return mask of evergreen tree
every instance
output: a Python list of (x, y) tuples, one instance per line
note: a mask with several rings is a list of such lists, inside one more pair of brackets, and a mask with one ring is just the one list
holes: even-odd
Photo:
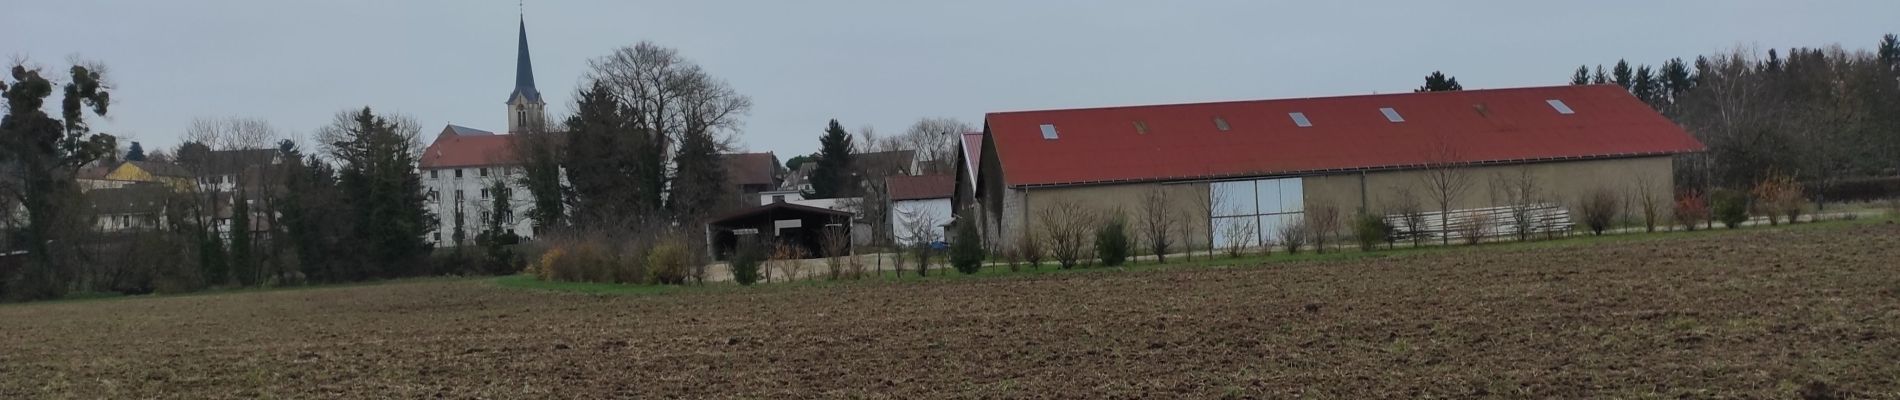
[(669, 208), (677, 219), (687, 226), (704, 226), (698, 223), (720, 207), (732, 204), (726, 185), (727, 176), (720, 155), (722, 145), (713, 137), (710, 131), (688, 127), (683, 134), (674, 157), (675, 172), (669, 196)]
[(563, 146), (560, 142), (561, 137), (546, 131), (545, 127), (531, 126), (527, 131), (517, 134), (512, 143), (522, 162), (522, 175), (517, 182), (527, 190), (533, 207), (525, 212), (536, 224), (535, 229), (539, 230), (567, 225), (567, 205), (572, 193), (562, 179)]
[(1693, 82), (1690, 70), (1684, 61), (1680, 58), (1674, 58), (1665, 63), (1662, 68), (1659, 79), (1662, 87), (1662, 93), (1665, 97), (1667, 103), (1673, 104), (1680, 100), (1681, 95), (1693, 87)]
[(1660, 83), (1657, 80), (1650, 67), (1646, 65), (1642, 65), (1636, 69), (1631, 88), (1632, 94), (1644, 102), (1653, 106), (1657, 106), (1662, 103)]
[(230, 274), (224, 241), (217, 232), (215, 226), (205, 226), (200, 228), (198, 236), (200, 245), (199, 253), (201, 274), (206, 284), (212, 286), (226, 285), (230, 282)]
[(16, 239), (28, 253), (25, 265), (7, 272), (12, 276), (0, 276), (0, 284), (8, 297), (28, 299), (48, 299), (63, 296), (73, 280), (81, 250), (76, 236), (83, 233), (79, 191), (69, 170), (116, 154), (116, 138), (105, 134), (89, 134), (90, 128), (83, 118), (87, 112), (100, 116), (106, 115), (110, 97), (102, 76), (94, 67), (74, 65), (69, 70), (71, 80), (62, 86), (61, 118), (55, 119), (44, 112), (45, 101), (54, 91), (54, 83), (40, 75), (40, 71), (16, 63), (9, 71), (10, 82), (0, 79), (0, 92), (4, 92), (5, 114), (0, 120), (0, 164), (6, 165), (0, 171), (6, 175), (0, 179), (14, 186), (18, 208), (23, 210), (25, 226)]
[(1612, 74), (1615, 83), (1627, 90), (1631, 90), (1634, 83), (1633, 72), (1628, 63), (1624, 60), (1620, 60), (1613, 66)]
[(605, 84), (597, 81), (591, 87), (576, 93), (575, 114), (566, 121), (568, 141), (563, 162), (573, 194), (572, 222), (578, 225), (613, 227), (627, 227), (655, 217), (663, 208), (662, 193), (666, 185), (666, 138), (652, 130), (639, 118), (640, 113), (621, 102)]
[(359, 276), (360, 263), (352, 261), (357, 252), (346, 239), (354, 229), (347, 210), (342, 209), (343, 200), (334, 169), (314, 155), (304, 157), (295, 147), (281, 153), (288, 166), (284, 180), (285, 190), (276, 203), (280, 224), (304, 274), (312, 281), (329, 282), (349, 280)]
[(229, 232), (229, 265), (239, 284), (243, 286), (253, 286), (261, 283), (259, 271), (255, 261), (251, 232), (251, 219), (249, 201), (243, 190), (239, 189), (232, 205), (232, 214)]
[(488, 190), (491, 194), (490, 212), (484, 228), (477, 238), (477, 242), (485, 250), (486, 256), (484, 272), (500, 275), (516, 272), (516, 255), (510, 246), (517, 244), (521, 240), (511, 226), (513, 218), (512, 188), (503, 180), (496, 180), (489, 184)]
[(856, 193), (857, 184), (853, 170), (853, 155), (856, 151), (852, 138), (836, 119), (831, 119), (824, 134), (820, 138), (820, 150), (815, 161), (817, 165), (810, 177), (813, 198), (826, 198), (849, 197)]
[(1604, 84), (1609, 82), (1609, 78), (1605, 71), (1603, 66), (1600, 63), (1595, 69), (1591, 79), (1592, 84)]
[(1900, 35), (1892, 34), (1884, 35), (1876, 51), (1877, 59), (1891, 70), (1900, 69)]
[(405, 276), (418, 273), (424, 258), (432, 248), (423, 237), (439, 223), (425, 209), (425, 197), (416, 165), (413, 133), (366, 108), (349, 114), (349, 122), (334, 127), (340, 139), (333, 147), (332, 157), (342, 162), (339, 183), (355, 229), (353, 240), (360, 241), (365, 272), (356, 278)]
[(1417, 92), (1457, 91), (1463, 89), (1461, 84), (1459, 84), (1455, 77), (1449, 77), (1440, 71), (1435, 71), (1425, 77), (1425, 84), (1414, 91)]
[(960, 272), (966, 274), (974, 274), (980, 271), (981, 265), (984, 260), (985, 254), (975, 223), (971, 221), (957, 221), (954, 225), (955, 235), (951, 243), (950, 256), (952, 265)]
[(146, 154), (139, 142), (132, 142), (128, 151), (124, 158), (127, 161), (146, 161)]
[(1574, 73), (1570, 82), (1571, 85), (1586, 85), (1590, 83), (1590, 76), (1589, 78), (1590, 70), (1587, 65), (1585, 66), (1580, 66)]

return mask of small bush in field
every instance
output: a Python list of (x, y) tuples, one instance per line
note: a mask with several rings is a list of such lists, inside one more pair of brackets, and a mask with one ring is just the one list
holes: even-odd
[(1729, 190), (1718, 190), (1711, 195), (1713, 217), (1725, 226), (1731, 229), (1737, 228), (1749, 219), (1749, 206), (1748, 196), (1740, 192)]
[(649, 275), (653, 283), (675, 285), (684, 283), (691, 269), (691, 259), (686, 245), (675, 238), (661, 241), (649, 251), (646, 258)]
[(1594, 235), (1600, 236), (1611, 224), (1620, 210), (1619, 200), (1614, 193), (1607, 189), (1597, 188), (1586, 195), (1580, 205), (1580, 210), (1584, 224)]
[(762, 245), (754, 243), (741, 244), (730, 260), (730, 265), (735, 282), (744, 285), (751, 285), (759, 281), (761, 266), (766, 257), (765, 251)]
[(1481, 213), (1471, 213), (1469, 218), (1458, 229), (1468, 245), (1475, 245), (1481, 243), (1489, 233), (1493, 220), (1491, 214)]
[(1362, 251), (1373, 251), (1378, 243), (1391, 241), (1396, 228), (1381, 216), (1373, 213), (1362, 213), (1355, 217), (1352, 226), (1352, 233)]
[(1710, 212), (1700, 193), (1693, 191), (1686, 191), (1678, 196), (1674, 204), (1673, 216), (1678, 224), (1682, 225), (1686, 230), (1693, 231), (1704, 222), (1708, 220)]
[(1298, 254), (1300, 250), (1307, 242), (1311, 232), (1305, 219), (1295, 219), (1292, 223), (1286, 224), (1281, 226), (1278, 233), (1279, 237), (1279, 241), (1285, 248), (1289, 254)]
[(537, 262), (532, 264), (526, 272), (531, 275), (540, 280), (551, 280), (553, 276), (554, 265), (559, 262), (565, 252), (560, 247), (553, 247), (544, 252)]
[(970, 222), (956, 223), (954, 240), (951, 244), (951, 262), (957, 271), (966, 274), (974, 274), (978, 272), (985, 257), (984, 250), (979, 235), (976, 231), (975, 223)]
[(1114, 267), (1125, 264), (1132, 246), (1127, 231), (1125, 223), (1119, 218), (1108, 218), (1097, 229), (1095, 236), (1095, 247), (1098, 258), (1104, 266)]
[(1023, 232), (1019, 237), (1019, 242), (1016, 248), (1018, 255), (1033, 269), (1038, 269), (1044, 260), (1045, 252), (1041, 245), (1041, 241), (1034, 237), (1033, 233), (1027, 232)]

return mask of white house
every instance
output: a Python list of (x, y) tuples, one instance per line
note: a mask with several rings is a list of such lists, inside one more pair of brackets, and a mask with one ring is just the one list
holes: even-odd
[(921, 241), (947, 241), (948, 237), (944, 227), (952, 221), (953, 211), (951, 198), (955, 190), (956, 181), (954, 175), (925, 175), (909, 176), (890, 176), (886, 181), (888, 192), (891, 231), (897, 243), (907, 245)]
[[(429, 235), (430, 242), (439, 246), (470, 244), (483, 229), (490, 217), (499, 214), (516, 234), (526, 237), (534, 236), (534, 222), (525, 215), (532, 202), (525, 187), (520, 185), (521, 163), (513, 151), (515, 135), (545, 122), (545, 103), (535, 86), (524, 20), (518, 31), (517, 71), (513, 90), (505, 102), (509, 134), (500, 134), (451, 124), (446, 126), (421, 155), (418, 166), (428, 195), (427, 208), (439, 221), (438, 228)], [(507, 185), (511, 193), (510, 201), (500, 207), (495, 206), (491, 186), (498, 182)], [(463, 228), (463, 243), (451, 243), (458, 221)]]

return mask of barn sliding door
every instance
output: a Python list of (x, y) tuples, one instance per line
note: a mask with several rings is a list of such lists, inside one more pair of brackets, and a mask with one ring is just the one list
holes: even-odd
[(1217, 182), (1210, 185), (1211, 226), (1215, 246), (1224, 247), (1240, 244), (1247, 247), (1255, 247), (1276, 244), (1279, 240), (1278, 233), (1282, 227), (1295, 223), (1303, 216), (1303, 183), (1301, 178), (1283, 178), (1242, 181)]

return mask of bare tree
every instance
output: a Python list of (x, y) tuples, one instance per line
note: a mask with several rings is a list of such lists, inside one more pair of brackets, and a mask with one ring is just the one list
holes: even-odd
[(1139, 222), (1142, 238), (1146, 241), (1148, 248), (1157, 258), (1157, 262), (1166, 263), (1166, 256), (1172, 249), (1175, 238), (1174, 234), (1176, 221), (1171, 213), (1172, 201), (1166, 188), (1158, 186), (1150, 189), (1143, 197), (1138, 210), (1140, 218)]
[(842, 227), (834, 227), (828, 226), (823, 229), (820, 239), (820, 244), (825, 252), (829, 278), (835, 280), (845, 277), (857, 279), (862, 277), (862, 264), (851, 253), (849, 232)]
[(1294, 219), (1291, 223), (1281, 225), (1277, 232), (1280, 244), (1285, 247), (1289, 254), (1297, 254), (1304, 245), (1308, 242), (1312, 231), (1305, 218)]
[(1647, 232), (1655, 232), (1660, 219), (1660, 215), (1667, 199), (1665, 194), (1659, 193), (1653, 181), (1647, 175), (1639, 175), (1636, 180), (1634, 194), (1633, 208), (1639, 209)]
[(1072, 268), (1079, 264), (1089, 252), (1089, 246), (1098, 217), (1094, 212), (1070, 201), (1058, 201), (1047, 205), (1038, 212), (1037, 218), (1050, 254), (1064, 269)]
[(897, 137), (896, 150), (915, 150), (923, 174), (947, 174), (954, 173), (958, 145), (963, 133), (976, 130), (970, 124), (951, 118), (922, 118), (911, 125), (902, 136)]
[(1219, 224), (1219, 228), (1226, 240), (1223, 244), (1226, 254), (1230, 257), (1238, 257), (1245, 253), (1246, 249), (1258, 243), (1259, 227), (1252, 221), (1240, 221), (1230, 218), (1228, 223)]
[(1425, 222), (1425, 216), (1417, 196), (1410, 187), (1402, 187), (1395, 190), (1395, 199), (1390, 205), (1392, 212), (1400, 219), (1396, 225), (1404, 230), (1402, 236), (1409, 239), (1414, 248), (1420, 246), (1422, 240), (1427, 238), (1431, 234), (1424, 232)]
[[(631, 46), (618, 48), (608, 55), (590, 60), (587, 78), (606, 83), (621, 101), (633, 107), (666, 144), (675, 143), (688, 132), (701, 130), (715, 133), (715, 137), (727, 138), (741, 127), (739, 117), (750, 111), (752, 104), (749, 98), (739, 94), (723, 81), (711, 76), (695, 63), (681, 56), (677, 50), (648, 41), (643, 41)], [(661, 150), (668, 149), (671, 145), (662, 145)]]
[(1537, 212), (1541, 207), (1541, 187), (1529, 168), (1519, 167), (1514, 174), (1499, 173), (1494, 175), (1492, 185), (1494, 200), (1504, 203), (1507, 210), (1506, 218), (1517, 240), (1527, 241), (1537, 227)]
[[(1426, 168), (1418, 175), (1429, 199), (1439, 210), (1439, 223), (1438, 227), (1441, 232), (1449, 230), (1449, 216), (1452, 211), (1451, 206), (1474, 186), (1474, 180), (1464, 168), (1457, 164), (1460, 160), (1458, 153), (1451, 145), (1441, 139), (1429, 150)], [(1449, 244), (1449, 235), (1441, 235), (1441, 244)]]
[(1341, 213), (1338, 208), (1330, 205), (1321, 205), (1314, 207), (1309, 207), (1304, 214), (1305, 223), (1316, 252), (1325, 253), (1332, 239), (1339, 236), (1339, 230), (1342, 223)]

